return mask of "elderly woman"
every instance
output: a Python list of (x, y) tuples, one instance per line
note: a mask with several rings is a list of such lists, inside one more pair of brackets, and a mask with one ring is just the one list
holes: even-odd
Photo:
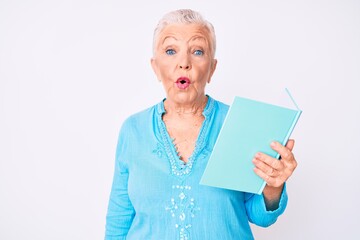
[(255, 172), (268, 183), (262, 195), (258, 195), (201, 185), (199, 183), (229, 107), (205, 94), (205, 87), (209, 83), (216, 68), (217, 61), (214, 57), (215, 51), (215, 35), (213, 26), (198, 13), (191, 10), (178, 10), (169, 13), (161, 19), (154, 33), (154, 50), (151, 65), (159, 81), (163, 84), (167, 97), (156, 105), (131, 116), (124, 122), (120, 132), (117, 148), (115, 171), (108, 209), (106, 227), (106, 239), (132, 239), (136, 240), (149, 239), (163, 240), (182, 239), (211, 240), (254, 239), (248, 222), (265, 227), (274, 223), (279, 215), (284, 212), (287, 202), (285, 183), (296, 167), (296, 162), (291, 151), (295, 141), (290, 140), (286, 147), (276, 142), (270, 146), (282, 156), (280, 161), (262, 153), (257, 153), (253, 160)]

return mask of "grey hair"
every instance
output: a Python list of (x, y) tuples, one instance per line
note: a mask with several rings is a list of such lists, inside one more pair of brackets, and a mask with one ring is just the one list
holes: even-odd
[(216, 40), (215, 31), (213, 25), (202, 17), (202, 15), (198, 12), (194, 11), (190, 9), (180, 9), (168, 13), (164, 15), (162, 19), (159, 21), (157, 26), (154, 31), (153, 40), (153, 52), (155, 55), (155, 50), (159, 35), (167, 25), (174, 24), (191, 24), (193, 23), (198, 24), (204, 27), (209, 31), (211, 39), (210, 39), (212, 55), (213, 57), (215, 56), (216, 46)]

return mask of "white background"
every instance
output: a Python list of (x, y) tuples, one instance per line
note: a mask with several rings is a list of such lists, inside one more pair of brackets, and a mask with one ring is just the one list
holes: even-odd
[(218, 67), (207, 92), (216, 99), (230, 103), (234, 95), (264, 100), (272, 98), (285, 87), (289, 88), (303, 112), (292, 137), (296, 139), (295, 154), (300, 165), (288, 183), (289, 204), (285, 213), (276, 224), (266, 229), (253, 227), (255, 238), (261, 239), (359, 239), (360, 191), (359, 183), (360, 111), (360, 2), (347, 0), (257, 1), (161, 0), (145, 1), (84, 0), (42, 1), (0, 0), (0, 240), (26, 239), (43, 240), (102, 239), (104, 234), (105, 216), (113, 172), (115, 146), (120, 125), (127, 116), (159, 102), (164, 96), (162, 86), (157, 82), (149, 63), (152, 52), (152, 34), (157, 21), (168, 11), (180, 8), (192, 8), (199, 11), (215, 26), (217, 37), (217, 51)]

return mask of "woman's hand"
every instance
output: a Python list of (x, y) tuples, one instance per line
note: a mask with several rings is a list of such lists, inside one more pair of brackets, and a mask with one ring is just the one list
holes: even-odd
[(254, 171), (258, 175), (265, 180), (267, 184), (263, 192), (267, 208), (273, 210), (277, 208), (278, 204), (284, 184), (291, 175), (297, 166), (297, 163), (294, 156), (292, 152), (294, 145), (294, 140), (290, 139), (285, 146), (281, 145), (279, 142), (275, 142), (271, 143), (271, 147), (280, 154), (281, 157), (280, 160), (269, 156), (263, 153), (257, 153), (253, 160), (255, 167)]

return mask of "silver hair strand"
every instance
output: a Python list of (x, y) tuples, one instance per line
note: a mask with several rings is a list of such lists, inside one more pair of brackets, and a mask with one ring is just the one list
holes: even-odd
[(203, 26), (209, 31), (211, 39), (211, 49), (213, 57), (215, 55), (216, 45), (216, 40), (215, 31), (213, 25), (202, 17), (202, 15), (198, 12), (194, 11), (190, 9), (180, 9), (168, 13), (164, 15), (162, 19), (159, 21), (157, 26), (154, 31), (153, 40), (153, 52), (155, 52), (156, 44), (158, 40), (159, 35), (166, 26), (172, 24), (193, 24), (193, 23), (202, 25)]

